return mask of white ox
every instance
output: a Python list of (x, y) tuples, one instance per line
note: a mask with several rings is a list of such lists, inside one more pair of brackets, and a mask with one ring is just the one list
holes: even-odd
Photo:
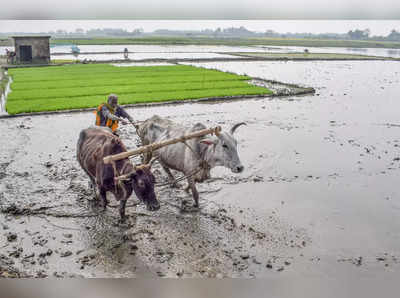
[[(175, 181), (170, 169), (177, 170), (187, 176), (188, 186), (191, 189), (194, 201), (194, 206), (198, 208), (198, 201), (199, 195), (195, 185), (196, 182), (202, 182), (210, 177), (210, 169), (217, 166), (223, 166), (229, 168), (232, 172), (237, 173), (243, 172), (244, 168), (239, 158), (237, 150), (237, 142), (233, 135), (236, 129), (241, 125), (246, 124), (242, 122), (234, 125), (228, 133), (223, 131), (217, 136), (208, 136), (201, 138), (193, 139), (186, 141), (186, 145), (183, 143), (178, 143), (160, 148), (152, 154), (158, 156), (160, 163), (168, 175), (171, 181)], [(179, 125), (167, 119), (156, 115), (140, 124), (137, 130), (143, 145), (160, 142), (168, 139), (177, 138), (195, 131), (201, 130), (206, 128), (203, 124), (199, 123), (190, 128)], [(152, 156), (149, 153), (146, 157), (146, 161), (150, 160)], [(191, 176), (194, 172), (195, 175)]]

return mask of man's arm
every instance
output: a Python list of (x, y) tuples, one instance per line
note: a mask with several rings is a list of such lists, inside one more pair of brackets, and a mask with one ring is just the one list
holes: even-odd
[(103, 106), (102, 108), (102, 112), (103, 116), (107, 119), (108, 118), (112, 120), (124, 121), (122, 120), (124, 119), (122, 119), (116, 115), (113, 115), (106, 106)]
[(119, 115), (117, 116), (125, 118), (127, 119), (131, 122), (133, 122), (133, 118), (127, 113), (125, 109), (119, 106), (117, 108), (116, 115)]

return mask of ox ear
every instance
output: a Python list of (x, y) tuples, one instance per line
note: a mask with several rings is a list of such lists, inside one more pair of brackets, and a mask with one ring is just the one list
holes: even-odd
[(248, 125), (244, 122), (239, 122), (241, 123), (235, 123), (237, 124), (233, 125), (230, 131), (231, 134), (233, 135), (237, 128), (242, 125)]
[(134, 179), (137, 175), (137, 171), (135, 170), (131, 172), (127, 175), (129, 175), (129, 179)]
[(216, 145), (216, 141), (209, 138), (205, 138), (207, 139), (203, 139), (199, 141), (200, 143), (208, 145)]
[(137, 174), (137, 168), (135, 164), (133, 167), (133, 170), (128, 174), (126, 175), (129, 175), (129, 178), (134, 178)]

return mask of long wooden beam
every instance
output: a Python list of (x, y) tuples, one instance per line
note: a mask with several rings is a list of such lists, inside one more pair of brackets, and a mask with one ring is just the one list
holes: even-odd
[(187, 140), (207, 135), (208, 134), (213, 134), (218, 135), (221, 130), (221, 126), (216, 126), (218, 127), (208, 129), (200, 130), (187, 135), (184, 135), (178, 138), (171, 139), (167, 140), (157, 143), (150, 144), (131, 151), (124, 152), (117, 154), (104, 157), (103, 160), (106, 165), (114, 161), (126, 158), (130, 156), (136, 155), (147, 152), (156, 150), (162, 147), (180, 142), (184, 142)]

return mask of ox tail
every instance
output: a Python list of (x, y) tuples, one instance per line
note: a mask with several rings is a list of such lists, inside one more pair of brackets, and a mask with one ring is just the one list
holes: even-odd
[(77, 151), (77, 158), (79, 162), (81, 165), (82, 167), (80, 155), (81, 153), (83, 142), (86, 137), (86, 132), (83, 130), (82, 130), (79, 135), (78, 141), (77, 144), (76, 153)]
[(84, 148), (84, 143), (87, 138), (87, 135), (86, 130), (82, 130), (79, 135), (78, 141), (77, 144), (77, 159), (83, 170), (87, 173), (89, 177), (91, 177), (90, 173), (87, 170), (84, 160), (82, 160), (84, 151), (83, 153), (82, 151)]

